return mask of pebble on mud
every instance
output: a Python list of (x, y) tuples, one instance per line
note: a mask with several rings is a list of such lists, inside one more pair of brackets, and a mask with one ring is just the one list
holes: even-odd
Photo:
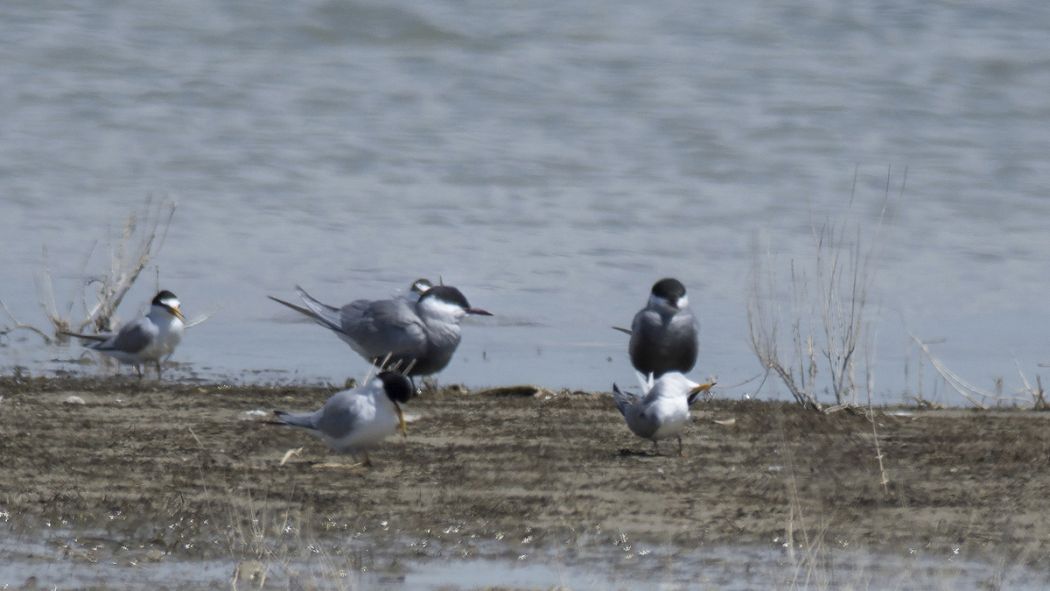
[(62, 400), (64, 404), (82, 405), (86, 404), (84, 399), (82, 397), (75, 395), (71, 395)]
[(241, 581), (247, 582), (260, 587), (264, 585), (268, 568), (262, 562), (255, 560), (246, 560), (237, 564), (232, 577), (231, 584), (233, 589), (237, 589), (237, 583)]

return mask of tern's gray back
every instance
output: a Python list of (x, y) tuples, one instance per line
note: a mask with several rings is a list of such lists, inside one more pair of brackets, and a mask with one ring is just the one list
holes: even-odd
[(129, 353), (138, 353), (147, 347), (158, 332), (156, 327), (147, 317), (141, 317), (135, 321), (121, 328), (119, 332), (110, 339), (90, 347), (100, 351), (119, 351)]
[(654, 309), (646, 308), (639, 312), (635, 317), (632, 324), (632, 335), (629, 346), (629, 352), (633, 366), (644, 374), (652, 373), (656, 377), (670, 371), (689, 372), (696, 363), (698, 348), (698, 330), (695, 318), (687, 308), (672, 315), (663, 315)]
[(359, 300), (352, 302), (341, 309), (341, 323), (343, 333), (348, 337), (348, 341), (357, 352), (368, 359), (381, 360), (389, 354), (393, 363), (399, 361), (406, 363), (412, 360), (425, 358), (428, 350), (428, 343), (425, 325), (415, 312), (413, 303), (401, 298), (387, 300)]

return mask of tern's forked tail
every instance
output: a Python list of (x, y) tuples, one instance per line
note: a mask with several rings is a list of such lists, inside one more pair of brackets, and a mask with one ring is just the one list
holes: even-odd
[(627, 409), (636, 402), (636, 398), (632, 393), (621, 391), (615, 383), (613, 385), (613, 397), (618, 409), (625, 417)]
[(114, 335), (108, 334), (90, 334), (78, 333), (67, 331), (60, 331), (57, 332), (62, 335), (73, 337), (86, 340), (101, 342), (106, 341)]
[(339, 310), (320, 302), (308, 294), (300, 287), (296, 285), (296, 290), (305, 305), (300, 305), (289, 302), (273, 296), (266, 296), (270, 299), (310, 318), (319, 324), (333, 330), (341, 331), (341, 324), (339, 314)]
[(316, 429), (314, 421), (313, 413), (289, 413), (285, 411), (278, 410), (274, 410), (275, 420), (268, 423), (273, 425), (298, 427), (308, 429)]

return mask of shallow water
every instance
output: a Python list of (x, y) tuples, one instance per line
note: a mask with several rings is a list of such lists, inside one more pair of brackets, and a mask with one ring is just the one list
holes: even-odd
[[(947, 402), (960, 402), (919, 365), (907, 331), (929, 340), (944, 363), (984, 389), (1003, 376), (1008, 392), (1017, 386), (1015, 359), (1031, 378), (1049, 358), (1045, 325), (1050, 171), (1043, 163), (1050, 144), (1050, 62), (1044, 49), (1050, 9), (1032, 0), (987, 7), (898, 2), (871, 7), (830, 1), (777, 4), (748, 1), (705, 7), (680, 2), (655, 11), (635, 4), (312, 1), (295, 3), (182, 2), (174, 6), (97, 2), (89, 9), (59, 0), (47, 3), (9, 2), (0, 6), (0, 108), (0, 235), (4, 236), (0, 296), (22, 320), (41, 323), (33, 277), (48, 263), (61, 307), (80, 283), (106, 268), (107, 242), (148, 195), (177, 200), (177, 212), (162, 250), (121, 311), (130, 318), (159, 282), (179, 294), (189, 315), (217, 311), (190, 334), (175, 357), (200, 375), (293, 380), (344, 379), (367, 370), (345, 345), (316, 327), (296, 323), (264, 295), (290, 296), (296, 282), (331, 303), (392, 294), (419, 276), (440, 277), (498, 316), (465, 328), (464, 343), (441, 380), (481, 386), (526, 382), (592, 389), (633, 381), (622, 336), (608, 326), (628, 324), (655, 279), (671, 274), (685, 281), (704, 328), (698, 377), (717, 375), (729, 398), (752, 393), (759, 382), (729, 389), (761, 371), (747, 344), (746, 301), (756, 242), (776, 254), (780, 269), (813, 261), (813, 228), (828, 219), (861, 228), (866, 244), (878, 244), (871, 309), (876, 392), (892, 403), (906, 387)], [(0, 339), (0, 365), (69, 369), (77, 348), (44, 349), (29, 332)], [(887, 183), (891, 203), (879, 227)], [(85, 252), (98, 240), (97, 250), (85, 268)]]
[(1004, 560), (975, 559), (955, 554), (944, 556), (913, 547), (895, 552), (873, 552), (837, 546), (818, 548), (808, 562), (802, 545), (792, 555), (778, 539), (768, 546), (715, 546), (692, 549), (634, 544), (627, 540), (610, 547), (568, 547), (555, 551), (488, 542), (470, 546), (470, 552), (461, 547), (420, 549), (419, 543), (407, 540), (381, 545), (357, 537), (337, 543), (300, 542), (300, 547), (271, 547), (272, 555), (255, 558), (188, 559), (173, 551), (121, 539), (104, 532), (79, 532), (55, 527), (33, 535), (0, 534), (0, 589), (17, 588), (32, 581), (43, 588), (91, 587), (133, 589), (228, 589), (236, 576), (237, 588), (295, 588), (324, 589), (371, 588), (427, 590), (504, 588), (525, 589), (688, 589), (693, 588), (742, 589), (764, 588), (953, 589), (995, 585), (1018, 589), (1043, 589), (1050, 580), (1047, 575)]

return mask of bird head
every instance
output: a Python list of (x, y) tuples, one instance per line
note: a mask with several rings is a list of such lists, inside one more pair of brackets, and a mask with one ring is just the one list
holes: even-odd
[(685, 287), (679, 280), (672, 278), (666, 278), (657, 282), (653, 285), (649, 299), (649, 305), (661, 308), (668, 308), (676, 311), (684, 308), (688, 306), (688, 300)]
[(399, 428), (403, 435), (407, 435), (407, 428), (405, 419), (399, 403), (406, 403), (411, 399), (414, 394), (414, 390), (409, 379), (405, 376), (399, 373), (389, 371), (385, 371), (378, 374), (375, 381), (379, 383), (383, 391), (393, 404), (399, 420)]
[(460, 290), (452, 286), (438, 285), (430, 288), (421, 296), (417, 306), (426, 315), (458, 321), (467, 314), (476, 315), (493, 316), (489, 311), (472, 307)]
[(162, 290), (156, 294), (151, 303), (152, 306), (160, 308), (183, 321), (185, 320), (180, 308), (180, 303), (177, 297), (171, 292), (167, 290)]

